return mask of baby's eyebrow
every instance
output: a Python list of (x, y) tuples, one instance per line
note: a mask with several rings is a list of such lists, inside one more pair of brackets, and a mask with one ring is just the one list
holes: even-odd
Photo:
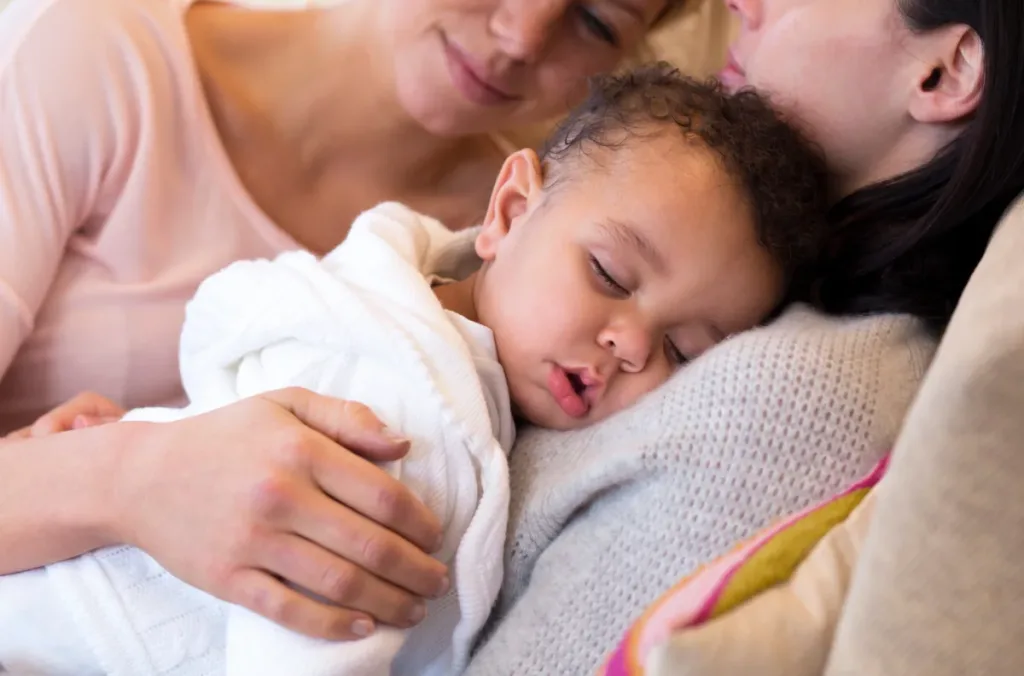
[(618, 6), (624, 11), (630, 14), (640, 22), (646, 22), (646, 18), (643, 11), (635, 3), (628, 0), (609, 0), (611, 4)]
[(665, 263), (660, 251), (654, 246), (646, 236), (636, 228), (627, 223), (609, 218), (599, 223), (600, 228), (610, 237), (618, 243), (633, 249), (659, 274), (665, 270)]

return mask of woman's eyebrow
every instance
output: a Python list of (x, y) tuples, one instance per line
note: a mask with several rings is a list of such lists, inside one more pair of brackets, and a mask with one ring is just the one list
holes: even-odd
[(666, 266), (664, 259), (660, 252), (641, 231), (627, 223), (609, 218), (598, 223), (602, 231), (617, 243), (634, 250), (658, 273), (664, 272)]

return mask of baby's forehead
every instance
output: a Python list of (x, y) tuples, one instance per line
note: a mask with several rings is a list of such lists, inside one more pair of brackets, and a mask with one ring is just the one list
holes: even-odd
[(753, 223), (750, 194), (743, 182), (731, 173), (720, 157), (705, 145), (677, 140), (666, 141), (655, 137), (648, 143), (632, 142), (621, 147), (599, 148), (592, 153), (563, 158), (550, 166), (545, 177), (550, 189), (549, 200), (592, 210), (599, 210), (616, 219), (654, 217), (658, 220), (684, 219), (694, 212), (728, 212), (729, 217), (749, 224)]
[[(624, 188), (637, 183), (645, 183), (656, 177), (665, 177), (669, 182), (678, 180), (680, 188), (702, 182), (726, 183), (736, 190), (746, 192), (745, 187), (721, 155), (696, 135), (679, 133), (679, 129), (664, 129), (662, 124), (647, 133), (640, 133), (635, 130), (619, 139), (611, 138), (604, 142), (584, 142), (572, 151), (555, 158), (546, 158), (544, 164), (545, 180), (551, 184), (570, 183), (578, 190), (616, 188), (616, 184)], [(668, 192), (664, 197), (671, 200), (672, 192)]]

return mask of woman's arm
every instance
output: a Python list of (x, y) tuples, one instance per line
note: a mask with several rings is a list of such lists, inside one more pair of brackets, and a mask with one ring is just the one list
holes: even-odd
[(107, 35), (110, 27), (89, 18), (89, 8), (80, 2), (14, 2), (0, 16), (0, 375), (6, 371), (21, 344), (33, 329), (36, 314), (44, 301), (62, 259), (67, 240), (93, 210), (104, 189), (105, 175), (118, 169), (118, 159), (131, 151), (122, 141), (131, 136), (130, 120), (123, 120), (119, 130), (113, 118), (125, 94)]
[(117, 542), (112, 527), (115, 515), (111, 500), (117, 448), (126, 445), (126, 427), (114, 425), (84, 430), (72, 436), (54, 435), (36, 439), (11, 441), (0, 445), (0, 547), (0, 574), (7, 574), (70, 558), (87, 551)]
[[(348, 447), (375, 461), (393, 460), (407, 452), (408, 443), (389, 435), (367, 408), (298, 390), (286, 390), (256, 397), (202, 416), (165, 424), (118, 423), (0, 445), (0, 474), (5, 480), (0, 495), (0, 573), (10, 573), (60, 560), (107, 544), (126, 543), (141, 547), (179, 579), (313, 637), (352, 638), (364, 634), (354, 622), (376, 620), (407, 627), (421, 598), (441, 595), (448, 585), (444, 566), (423, 553), (439, 546), (441, 532), (434, 516), (402, 485)], [(314, 601), (281, 582), (289, 581), (346, 607), (342, 608)]]
[(836, 492), (870, 468), (891, 444), (927, 361), (931, 345), (913, 322), (899, 317), (840, 321), (796, 308), (769, 328), (734, 338), (709, 353), (631, 411), (587, 432), (566, 434), (526, 432), (510, 459), (513, 499), (506, 551), (507, 577), (494, 625), (470, 665), (470, 676), (517, 674), (591, 674), (645, 607), (684, 576), (774, 520)]
[[(7, 573), (60, 560), (115, 541), (139, 546), (182, 580), (306, 633), (337, 638), (358, 636), (357, 618), (408, 627), (424, 597), (440, 594), (446, 583), (444, 566), (426, 555), (440, 537), (436, 519), (401, 485), (367, 460), (391, 460), (404, 454), (407, 445), (382, 435), (380, 423), (363, 408), (295, 390), (257, 397), (207, 415), (164, 425), (117, 424), (34, 439), (13, 439), (0, 444), (0, 572)], [(151, 28), (132, 0), (93, 5), (79, 0), (18, 0), (0, 15), (0, 375), (32, 329), (72, 232), (102, 216), (103, 207), (113, 203), (138, 151), (137, 91), (146, 84), (132, 68)], [(309, 589), (347, 609), (311, 601), (281, 580)]]

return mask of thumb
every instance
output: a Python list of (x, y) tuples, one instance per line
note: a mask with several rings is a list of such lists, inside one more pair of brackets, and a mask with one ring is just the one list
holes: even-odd
[(321, 433), (356, 454), (370, 461), (380, 462), (397, 460), (405, 456), (410, 446), (409, 440), (389, 430), (370, 408), (360, 403), (339, 399), (318, 394), (302, 388), (289, 388), (260, 395), (285, 409), (307, 426)]

